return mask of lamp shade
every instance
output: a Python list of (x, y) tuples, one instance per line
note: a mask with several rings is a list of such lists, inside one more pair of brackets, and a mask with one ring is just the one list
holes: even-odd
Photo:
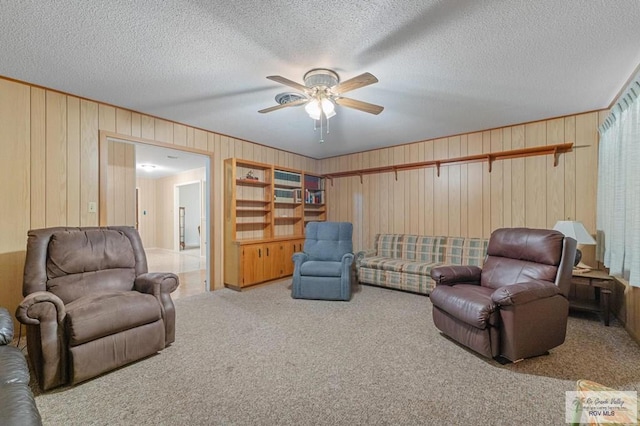
[(335, 106), (331, 100), (325, 97), (319, 97), (311, 100), (306, 104), (305, 109), (310, 118), (314, 120), (320, 120), (322, 113), (328, 119), (336, 115), (335, 110)]
[(576, 240), (578, 244), (587, 245), (595, 245), (596, 242), (586, 229), (582, 223), (578, 221), (559, 221), (555, 224), (553, 229), (558, 231), (564, 234), (565, 236), (570, 237)]

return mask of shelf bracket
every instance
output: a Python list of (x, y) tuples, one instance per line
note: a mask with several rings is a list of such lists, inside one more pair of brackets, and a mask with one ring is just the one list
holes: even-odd
[(440, 161), (436, 161), (435, 163), (437, 172), (437, 176), (440, 177), (440, 168), (441, 164)]
[(326, 178), (330, 180), (332, 188), (334, 186), (333, 179), (331, 176), (327, 175)]
[(397, 168), (393, 167), (393, 170), (395, 175), (395, 179), (397, 182), (398, 178), (398, 172)]
[(559, 161), (559, 157), (560, 153), (558, 151), (558, 147), (555, 147), (553, 153), (553, 164), (555, 168), (558, 165)]
[(494, 159), (491, 155), (487, 155), (488, 166), (488, 170), (490, 174), (492, 171), (492, 164), (494, 160)]
[(358, 175), (360, 179), (360, 184), (363, 184), (363, 177), (362, 173), (359, 173)]

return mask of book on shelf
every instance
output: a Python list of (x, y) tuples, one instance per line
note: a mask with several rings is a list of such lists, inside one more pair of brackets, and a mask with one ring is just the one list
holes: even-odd
[(293, 186), (301, 187), (301, 175), (298, 173), (289, 172), (285, 171), (275, 170), (274, 173), (274, 182), (276, 185)]
[(324, 204), (324, 192), (320, 190), (316, 191), (315, 191), (307, 189), (305, 191), (305, 203), (308, 204)]
[(289, 202), (293, 203), (294, 201), (294, 190), (288, 189), (275, 189), (274, 192), (274, 201), (277, 202)]
[(309, 175), (305, 175), (305, 189), (314, 190), (323, 190), (324, 188), (324, 179), (316, 176)]

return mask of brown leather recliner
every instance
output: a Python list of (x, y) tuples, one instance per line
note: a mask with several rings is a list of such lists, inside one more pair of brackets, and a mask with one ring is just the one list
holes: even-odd
[(492, 358), (500, 356), (512, 361), (544, 354), (564, 342), (568, 315), (568, 296), (577, 242), (556, 231), (550, 230), (519, 228), (503, 228), (493, 232), (489, 241), (486, 258), (482, 269), (475, 266), (445, 266), (433, 268), (430, 273), (437, 285), (429, 297), (433, 304), (433, 319), (436, 327), (448, 336), (482, 355)]
[(170, 295), (179, 285), (178, 277), (171, 273), (148, 273), (146, 257), (139, 234), (133, 227), (71, 228), (59, 227), (29, 231), (23, 286), (24, 299), (17, 309), (16, 315), (19, 321), (27, 325), (27, 339), (28, 353), (40, 385), (44, 391), (66, 383), (75, 384), (158, 352), (173, 342), (175, 337), (175, 311)]

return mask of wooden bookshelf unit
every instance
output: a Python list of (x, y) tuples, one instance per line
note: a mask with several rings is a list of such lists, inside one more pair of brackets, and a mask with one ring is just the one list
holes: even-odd
[(241, 288), (291, 275), (293, 271), (293, 264), (291, 258), (294, 252), (302, 250), (304, 243), (304, 227), (308, 221), (326, 221), (325, 180), (321, 175), (308, 174), (302, 171), (233, 158), (224, 161), (225, 186), (224, 205), (224, 280), (225, 286), (235, 289)]

